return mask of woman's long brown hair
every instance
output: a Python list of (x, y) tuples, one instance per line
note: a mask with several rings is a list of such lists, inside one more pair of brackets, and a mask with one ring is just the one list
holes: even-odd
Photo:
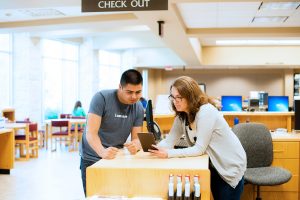
[(177, 78), (172, 84), (170, 88), (170, 94), (171, 92), (172, 87), (175, 87), (178, 91), (181, 96), (187, 100), (188, 108), (189, 112), (188, 116), (186, 112), (179, 112), (177, 111), (173, 101), (171, 102), (172, 106), (172, 108), (175, 112), (176, 116), (180, 116), (179, 117), (182, 121), (186, 120), (187, 125), (188, 125), (193, 122), (194, 122), (195, 118), (196, 115), (202, 105), (209, 103), (215, 106), (215, 104), (214, 100), (206, 95), (200, 88), (198, 84), (195, 80), (190, 77), (186, 76), (182, 76), (178, 78)]

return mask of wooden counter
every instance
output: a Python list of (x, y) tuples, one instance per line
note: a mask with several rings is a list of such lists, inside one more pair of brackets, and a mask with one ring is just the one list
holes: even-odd
[(200, 178), (201, 192), (202, 200), (210, 200), (210, 172), (208, 168), (208, 156), (206, 155), (195, 157), (181, 158), (161, 159), (152, 157), (149, 153), (139, 152), (135, 155), (131, 155), (125, 150), (121, 150), (116, 159), (110, 160), (102, 160), (87, 168), (87, 196), (98, 195), (137, 197), (160, 197), (167, 200), (169, 174), (173, 174), (175, 176), (181, 174), (182, 176), (189, 175), (192, 177), (197, 174)]
[(0, 174), (9, 174), (11, 169), (14, 167), (14, 156), (15, 152), (14, 145), (14, 131), (11, 129), (0, 129)]
[[(239, 122), (242, 123), (247, 121), (250, 122), (255, 122), (264, 123), (270, 130), (274, 130), (278, 128), (285, 128), (290, 132), (291, 132), (293, 127), (292, 124), (292, 119), (294, 115), (294, 112), (222, 112), (223, 115), (226, 120), (231, 128), (234, 124), (234, 119), (235, 117), (239, 118)], [(174, 115), (172, 114), (170, 115), (154, 115), (154, 121), (156, 121), (164, 133), (168, 133), (172, 126), (174, 119)]]
[(241, 123), (250, 122), (257, 122), (265, 124), (270, 130), (274, 130), (278, 128), (286, 128), (290, 133), (292, 130), (292, 117), (294, 116), (294, 112), (222, 112), (226, 120), (231, 128), (234, 124), (234, 119), (235, 117), (239, 118), (239, 122)]

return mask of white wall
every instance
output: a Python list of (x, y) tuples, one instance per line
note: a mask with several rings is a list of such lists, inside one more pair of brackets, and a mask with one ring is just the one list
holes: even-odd
[(200, 83), (206, 83), (207, 94), (210, 96), (217, 97), (224, 95), (241, 95), (248, 98), (250, 90), (266, 91), (271, 95), (286, 95), (290, 96), (290, 106), (292, 105), (293, 97), (293, 85), (291, 82), (293, 75), (293, 70), (273, 69), (264, 70), (262, 69), (232, 69), (214, 70), (204, 69), (177, 70), (170, 71), (160, 70), (153, 70), (149, 75), (149, 81), (156, 83), (161, 83), (158, 85), (149, 83), (149, 98), (155, 100), (157, 94), (168, 94), (171, 83), (178, 77), (183, 75), (190, 76)]
[(87, 113), (92, 96), (99, 90), (98, 86), (99, 80), (98, 73), (99, 75), (97, 60), (97, 51), (93, 49), (93, 40), (90, 38), (86, 38), (80, 47), (80, 55), (79, 76), (78, 86), (79, 88), (79, 99), (82, 103), (83, 108), (86, 112)]
[(39, 40), (35, 38), (30, 38), (28, 33), (20, 33), (14, 34), (13, 51), (14, 51), (13, 58), (13, 106), (15, 109), (16, 120), (22, 120), (28, 116), (33, 121), (41, 122), (42, 114), (42, 75), (41, 60), (41, 56), (39, 48)]

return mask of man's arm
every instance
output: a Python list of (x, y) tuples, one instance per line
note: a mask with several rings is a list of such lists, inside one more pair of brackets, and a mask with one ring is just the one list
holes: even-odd
[(99, 136), (98, 135), (98, 131), (100, 127), (101, 123), (101, 117), (95, 114), (91, 113), (88, 114), (87, 125), (86, 138), (89, 144), (92, 148), (101, 158), (106, 159), (111, 159), (115, 158), (116, 154), (117, 154), (118, 150), (117, 148), (113, 147), (104, 148), (101, 142), (101, 140)]
[(140, 126), (138, 127), (133, 127), (131, 131), (131, 142), (127, 143), (124, 144), (125, 148), (126, 146), (127, 148), (131, 154), (136, 154), (137, 151), (141, 149), (141, 145), (138, 138), (137, 133), (142, 132), (142, 127)]

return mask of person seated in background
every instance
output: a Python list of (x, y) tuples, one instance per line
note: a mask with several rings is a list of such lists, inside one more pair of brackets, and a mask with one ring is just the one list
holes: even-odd
[(147, 100), (143, 97), (142, 98), (141, 96), (140, 101), (142, 104), (144, 109), (146, 109), (147, 104)]
[(80, 101), (76, 101), (72, 114), (73, 116), (80, 117), (86, 117), (86, 114), (83, 108), (82, 109), (82, 105)]

